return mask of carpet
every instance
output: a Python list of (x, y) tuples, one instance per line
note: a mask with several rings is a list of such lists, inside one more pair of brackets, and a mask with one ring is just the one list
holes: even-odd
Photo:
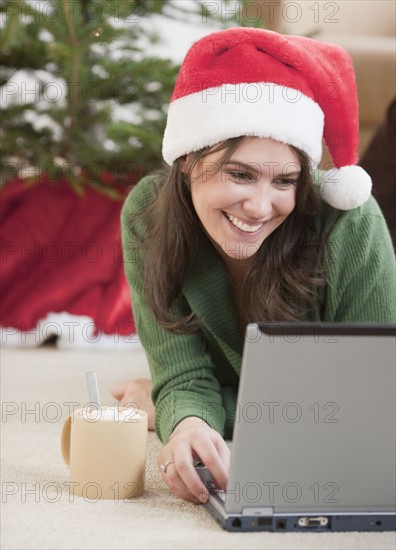
[(1, 548), (22, 550), (41, 549), (204, 549), (395, 549), (395, 533), (227, 533), (220, 528), (203, 507), (184, 502), (169, 492), (157, 469), (156, 460), (161, 444), (154, 433), (149, 432), (145, 493), (137, 499), (124, 501), (90, 501), (80, 497), (71, 497), (67, 488), (68, 472), (60, 454), (60, 431), (72, 403), (84, 404), (88, 402), (85, 386), (85, 371), (92, 370), (96, 371), (103, 404), (115, 403), (109, 390), (114, 383), (133, 377), (147, 377), (149, 373), (144, 351), (140, 348), (131, 351), (63, 350), (48, 345), (36, 348), (3, 349), (1, 353), (1, 395), (2, 399), (1, 460), (2, 501), (1, 512)]

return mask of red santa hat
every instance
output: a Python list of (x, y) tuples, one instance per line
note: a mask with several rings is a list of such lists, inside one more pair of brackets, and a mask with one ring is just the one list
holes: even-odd
[(317, 167), (322, 155), (322, 137), (325, 142), (335, 167), (326, 174), (321, 184), (321, 193), (324, 200), (336, 208), (346, 210), (360, 206), (370, 197), (371, 179), (363, 169), (357, 166), (358, 130), (358, 106), (355, 77), (351, 57), (339, 46), (304, 37), (282, 35), (268, 30), (238, 27), (213, 33), (197, 41), (188, 52), (180, 70), (170, 104), (163, 142), (163, 157), (170, 166), (178, 157), (231, 138), (242, 136), (268, 137), (301, 149), (309, 156), (313, 168)]

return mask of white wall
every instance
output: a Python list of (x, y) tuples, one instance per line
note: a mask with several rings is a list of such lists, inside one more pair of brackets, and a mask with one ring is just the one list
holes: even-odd
[(395, 36), (396, 6), (395, 0), (339, 0), (335, 1), (323, 0), (300, 0), (296, 1), (282, 0), (274, 1), (256, 0), (264, 20), (270, 28), (279, 32), (294, 34), (309, 34), (318, 32), (327, 34)]

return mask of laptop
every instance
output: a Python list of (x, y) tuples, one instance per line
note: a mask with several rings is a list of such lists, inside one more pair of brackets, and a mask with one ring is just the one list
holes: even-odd
[(396, 325), (380, 325), (324, 323), (260, 323), (247, 325), (231, 452), (231, 464), (226, 491), (216, 488), (206, 467), (198, 464), (196, 469), (211, 494), (204, 506), (222, 527), (230, 531), (381, 531), (396, 530), (396, 440), (395, 380), (396, 360)]

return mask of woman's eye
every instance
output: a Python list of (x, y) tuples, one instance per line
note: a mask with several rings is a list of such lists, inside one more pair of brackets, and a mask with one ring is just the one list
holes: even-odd
[(275, 184), (280, 186), (281, 187), (288, 187), (293, 186), (297, 184), (297, 180), (294, 179), (282, 178), (283, 179), (275, 180)]
[(234, 179), (238, 181), (252, 181), (253, 178), (252, 177), (249, 173), (245, 172), (237, 171), (229, 171), (229, 175)]

